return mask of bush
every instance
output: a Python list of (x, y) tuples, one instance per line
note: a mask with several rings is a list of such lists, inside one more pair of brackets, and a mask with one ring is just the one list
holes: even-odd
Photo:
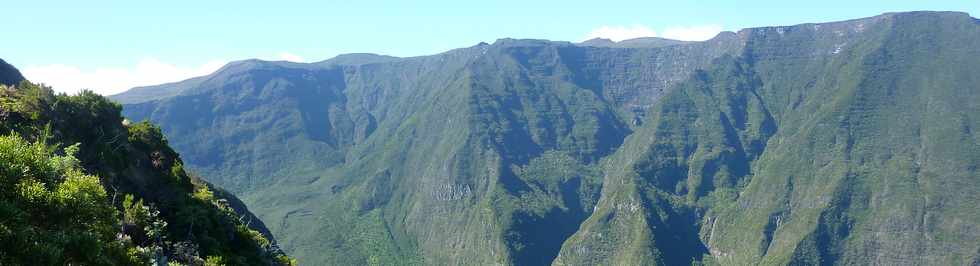
[[(201, 265), (207, 256), (212, 263), (236, 265), (272, 264), (288, 260), (259, 233), (244, 226), (225, 200), (217, 198), (206, 183), (194, 184), (177, 153), (170, 148), (160, 128), (144, 121), (130, 126), (123, 123), (119, 105), (89, 91), (72, 96), (54, 93), (50, 88), (26, 82), (15, 88), (0, 86), (0, 133), (12, 132), (10, 136), (0, 136), (0, 265), (147, 265), (166, 258), (175, 265)], [(124, 195), (121, 204), (116, 205), (116, 194)], [(63, 143), (75, 143), (61, 150), (57, 149)], [(106, 193), (107, 188), (112, 188), (112, 199)]]
[(106, 259), (122, 254), (122, 245), (114, 244), (113, 226), (117, 223), (115, 210), (108, 202), (106, 193), (96, 176), (83, 174), (73, 154), (78, 148), (67, 148), (64, 156), (53, 156), (51, 147), (39, 142), (30, 143), (18, 136), (1, 136), (0, 141), (0, 177), (3, 181), (0, 191), (0, 210), (6, 218), (0, 221), (0, 253), (0, 264), (104, 264)]

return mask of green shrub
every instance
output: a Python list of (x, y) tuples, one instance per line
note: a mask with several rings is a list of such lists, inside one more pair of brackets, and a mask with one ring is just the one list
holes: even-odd
[(28, 142), (18, 136), (1, 136), (0, 141), (0, 177), (3, 181), (0, 191), (0, 210), (7, 218), (0, 221), (0, 257), (0, 264), (64, 264), (69, 263), (92, 264), (103, 264), (107, 258), (117, 257), (123, 253), (122, 245), (114, 243), (114, 226), (117, 222), (115, 209), (108, 202), (106, 193), (96, 176), (83, 174), (73, 155), (77, 147), (67, 149), (64, 156), (53, 155), (49, 146), (39, 142)]

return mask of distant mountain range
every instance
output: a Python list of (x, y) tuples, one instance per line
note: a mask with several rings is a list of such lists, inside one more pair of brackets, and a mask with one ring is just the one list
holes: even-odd
[(239, 196), (267, 225), (286, 252), (308, 265), (858, 265), (980, 265), (980, 48), (980, 21), (962, 12), (906, 12), (838, 22), (742, 29), (700, 43), (650, 38), (614, 42), (597, 38), (582, 43), (504, 39), (429, 56), (402, 58), (356, 53), (310, 64), (248, 60), (231, 63), (212, 74), (175, 83), (136, 88), (111, 98), (123, 103), (123, 114), (134, 121), (147, 119), (161, 126), (171, 145), (182, 154), (188, 167)]

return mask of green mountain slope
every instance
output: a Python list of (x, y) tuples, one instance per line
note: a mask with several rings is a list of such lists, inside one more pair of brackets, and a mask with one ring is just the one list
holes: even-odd
[[(187, 160), (221, 186), (238, 191), (258, 213), (274, 212), (262, 217), (282, 239), (283, 247), (300, 258), (327, 263), (366, 263), (373, 260), (423, 258), (432, 263), (548, 263), (556, 254), (562, 242), (590, 212), (598, 194), (599, 175), (592, 164), (615, 149), (630, 130), (626, 122), (642, 116), (644, 106), (654, 102), (668, 84), (680, 79), (672, 74), (693, 71), (687, 64), (706, 64), (735, 40), (727, 35), (716, 42), (685, 47), (631, 51), (531, 40), (501, 40), (493, 45), (480, 45), (433, 56), (357, 65), (325, 64), (325, 68), (250, 61), (231, 65), (207, 79), (216, 86), (200, 86), (177, 97), (126, 105), (127, 116), (136, 119), (148, 118), (164, 125), (176, 146), (189, 156)], [(622, 73), (606, 69), (625, 66), (640, 63), (640, 70), (663, 74), (636, 80), (625, 79)], [(458, 245), (482, 245), (446, 251), (443, 246), (454, 242)], [(324, 252), (323, 239), (334, 239), (340, 243)], [(567, 226), (551, 231), (551, 223), (571, 219)], [(692, 59), (684, 63), (665, 62), (672, 57)], [(372, 228), (349, 228), (356, 224), (378, 224)], [(547, 170), (554, 162), (563, 162), (560, 169)], [(311, 228), (322, 228), (320, 234), (305, 234)], [(551, 176), (549, 181), (541, 180), (540, 174)], [(454, 234), (433, 234), (448, 229)], [(364, 236), (350, 236), (361, 229)], [(199, 138), (206, 135), (227, 137)]]
[(752, 29), (723, 33), (709, 41), (669, 43), (658, 40), (629, 46), (506, 39), (425, 57), (393, 58), (360, 53), (309, 65), (251, 60), (233, 63), (212, 75), (156, 88), (174, 93), (165, 97), (139, 97), (131, 92), (117, 95), (128, 118), (158, 122), (191, 167), (240, 195), (278, 237), (285, 251), (311, 264), (622, 265), (649, 264), (970, 264), (980, 255), (977, 236), (963, 232), (980, 225), (975, 206), (977, 151), (976, 101), (978, 21), (962, 13), (912, 11), (843, 22)]
[(651, 116), (650, 125), (632, 135), (612, 160), (609, 169), (598, 210), (564, 246), (558, 264), (602, 263), (609, 264), (678, 264), (702, 259), (722, 264), (829, 265), (833, 264), (944, 265), (970, 264), (978, 260), (978, 235), (966, 233), (979, 222), (976, 207), (978, 142), (971, 128), (976, 126), (978, 110), (975, 97), (980, 72), (970, 67), (980, 57), (978, 21), (963, 14), (947, 13), (892, 14), (841, 23), (753, 29), (740, 32), (746, 39), (746, 50), (739, 55), (722, 58), (664, 98)]
[(87, 90), (77, 95), (54, 94), (50, 88), (23, 81), (16, 86), (0, 85), (0, 131), (6, 132), (0, 138), (0, 224), (0, 265), (156, 265), (168, 263), (182, 265), (277, 265), (293, 263), (279, 251), (266, 228), (237, 198), (185, 172), (179, 155), (170, 148), (159, 129), (148, 123), (127, 125), (120, 114), (121, 106)]

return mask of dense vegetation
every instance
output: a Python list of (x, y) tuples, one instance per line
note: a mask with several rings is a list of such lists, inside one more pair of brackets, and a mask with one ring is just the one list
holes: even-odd
[(236, 212), (225, 198), (215, 196), (215, 189), (205, 182), (188, 174), (179, 155), (171, 149), (159, 128), (147, 122), (127, 125), (120, 113), (121, 105), (88, 91), (75, 95), (55, 94), (47, 87), (24, 81), (14, 86), (0, 85), (0, 177), (0, 265), (148, 265), (162, 263), (172, 265), (273, 265), (293, 263), (265, 236), (249, 226), (249, 214)]
[(841, 22), (747, 29), (724, 33), (706, 42), (675, 42), (652, 38), (619, 43), (597, 40), (581, 43), (505, 39), (430, 56), (399, 59), (358, 53), (308, 65), (252, 60), (232, 63), (210, 76), (119, 94), (126, 116), (158, 122), (191, 167), (239, 195), (270, 225), (288, 253), (313, 264), (336, 265), (430, 264), (435, 265), (915, 265), (970, 265), (980, 263), (980, 182), (977, 171), (980, 164), (980, 88), (980, 22), (964, 13), (912, 11)]

